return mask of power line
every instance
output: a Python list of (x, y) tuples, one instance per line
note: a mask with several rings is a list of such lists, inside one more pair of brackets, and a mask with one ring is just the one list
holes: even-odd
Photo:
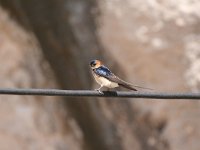
[(48, 96), (61, 96), (80, 97), (115, 97), (134, 98), (139, 98), (158, 99), (183, 99), (200, 100), (200, 93), (161, 93), (151, 92), (147, 93), (147, 92), (123, 91), (103, 91), (103, 94), (93, 90), (68, 90), (48, 89), (29, 89), (1, 88), (0, 90), (0, 94), (3, 95), (29, 95)]

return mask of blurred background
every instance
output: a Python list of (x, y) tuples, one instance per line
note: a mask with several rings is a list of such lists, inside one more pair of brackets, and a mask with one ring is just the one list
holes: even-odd
[[(198, 91), (200, 81), (200, 0), (73, 0), (0, 0), (0, 82), (1, 88), (47, 88), (88, 90), (98, 87), (91, 75), (89, 63), (92, 59), (100, 59), (116, 74), (125, 80), (141, 86), (153, 88), (155, 92), (185, 92)], [(200, 128), (200, 103), (196, 101), (181, 101), (141, 100), (102, 98), (80, 98), (58, 97), (26, 96), (0, 96), (0, 150), (7, 150), (134, 150), (199, 150)]]

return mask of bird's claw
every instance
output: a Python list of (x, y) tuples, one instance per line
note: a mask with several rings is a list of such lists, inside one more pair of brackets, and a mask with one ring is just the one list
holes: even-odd
[(97, 91), (101, 94), (103, 94), (102, 90), (101, 92), (100, 89), (94, 89)]

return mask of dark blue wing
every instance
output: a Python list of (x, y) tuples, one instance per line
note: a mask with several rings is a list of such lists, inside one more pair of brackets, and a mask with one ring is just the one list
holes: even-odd
[(113, 74), (107, 67), (103, 66), (100, 67), (93, 70), (95, 74), (99, 75), (100, 76), (104, 77), (113, 82), (117, 83), (122, 86), (129, 89), (136, 91), (137, 91), (136, 89), (132, 87), (132, 85), (122, 80)]
[(94, 69), (94, 71), (97, 75), (102, 76), (107, 78), (108, 76), (112, 76), (113, 75), (111, 71), (106, 67), (105, 66), (101, 66), (101, 67)]

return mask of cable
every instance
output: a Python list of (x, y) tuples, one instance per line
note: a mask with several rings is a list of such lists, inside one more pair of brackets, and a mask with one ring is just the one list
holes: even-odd
[(151, 93), (138, 92), (128, 91), (130, 92), (122, 91), (103, 91), (103, 94), (93, 90), (68, 90), (48, 89), (19, 89), (4, 88), (0, 89), (0, 94), (7, 95), (29, 95), (48, 96), (61, 96), (80, 97), (115, 97), (134, 98), (139, 98), (158, 99), (183, 99), (200, 100), (200, 93), (156, 93), (151, 92)]

